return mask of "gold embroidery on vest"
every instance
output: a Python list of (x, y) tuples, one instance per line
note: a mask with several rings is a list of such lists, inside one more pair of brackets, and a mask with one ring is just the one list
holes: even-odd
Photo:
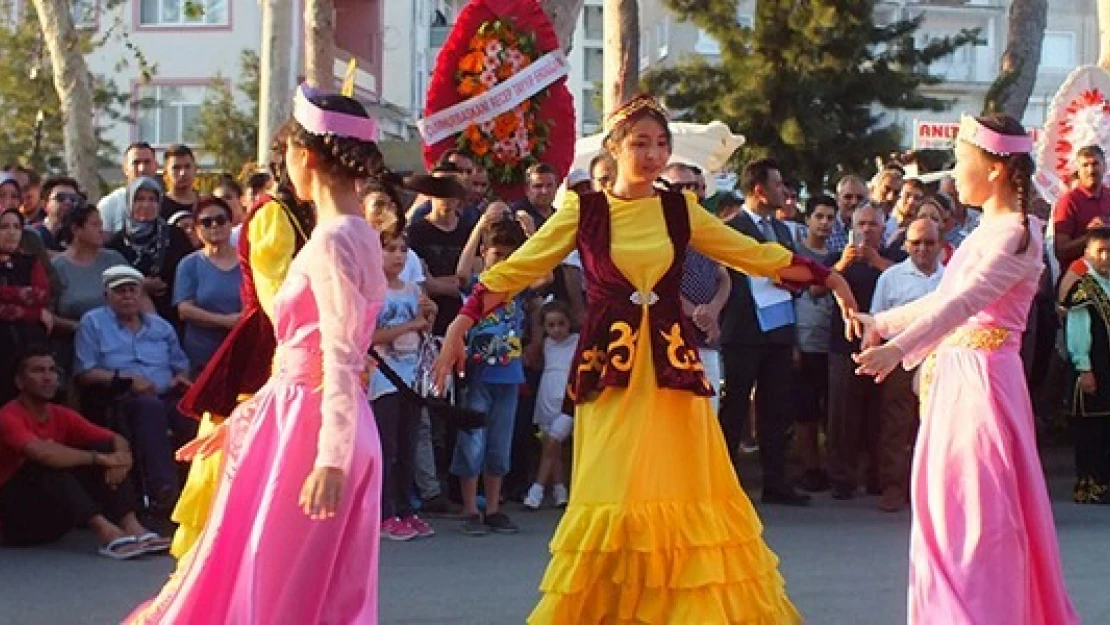
[(703, 371), (704, 367), (697, 356), (697, 352), (688, 346), (683, 338), (680, 325), (675, 322), (669, 331), (661, 331), (660, 333), (667, 342), (667, 357), (670, 364), (677, 369), (685, 371)]
[(616, 321), (610, 326), (610, 333), (616, 333), (617, 338), (611, 342), (608, 348), (609, 356), (609, 364), (619, 371), (626, 372), (630, 371), (638, 332), (634, 331), (628, 322)]
[(604, 368), (606, 358), (606, 354), (596, 347), (592, 347), (582, 351), (580, 363), (577, 369), (579, 374), (594, 371), (601, 372)]

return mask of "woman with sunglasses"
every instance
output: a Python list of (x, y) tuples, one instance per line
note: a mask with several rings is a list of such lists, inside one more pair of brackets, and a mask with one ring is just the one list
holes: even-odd
[(193, 209), (194, 228), (203, 247), (184, 258), (177, 268), (173, 300), (185, 329), (183, 347), (189, 359), (193, 377), (202, 369), (238, 320), (241, 309), (240, 288), (242, 277), (238, 255), (231, 243), (232, 210), (223, 199), (209, 195), (200, 199)]

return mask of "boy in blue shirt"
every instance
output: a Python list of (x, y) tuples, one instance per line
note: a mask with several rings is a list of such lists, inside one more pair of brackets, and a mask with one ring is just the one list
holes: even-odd
[[(458, 433), (450, 471), (460, 479), (463, 502), (463, 533), (481, 535), (488, 532), (515, 533), (519, 528), (500, 509), (502, 479), (510, 470), (511, 445), (520, 384), (525, 381), (521, 359), (525, 296), (519, 295), (479, 321), (468, 334), (468, 366), (465, 389), (465, 404), (467, 408), (485, 413), (487, 420), (486, 428)], [(475, 283), (478, 247), (480, 243), (482, 266), (490, 267), (505, 259), (525, 241), (525, 235), (519, 224), (495, 203), (483, 214), (460, 257), (457, 273), (461, 281), (471, 286)], [(477, 508), (477, 488), (479, 474), (483, 477), (486, 510), (484, 517)]]

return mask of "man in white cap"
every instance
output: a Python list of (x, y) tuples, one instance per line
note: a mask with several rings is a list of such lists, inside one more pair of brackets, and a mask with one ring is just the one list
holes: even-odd
[(593, 183), (589, 173), (583, 169), (578, 168), (570, 171), (567, 177), (566, 184), (566, 188), (579, 194), (589, 192), (593, 190)]
[(148, 491), (159, 510), (171, 510), (176, 500), (179, 486), (173, 452), (177, 445), (165, 434), (171, 430), (184, 443), (195, 435), (196, 423), (182, 416), (175, 407), (179, 395), (190, 383), (186, 375), (190, 365), (173, 327), (155, 313), (142, 313), (140, 306), (143, 275), (131, 266), (118, 265), (103, 271), (106, 305), (89, 311), (81, 318), (75, 341), (75, 373), (79, 384), (123, 393), (119, 406), (130, 430), (129, 435), (144, 470)]

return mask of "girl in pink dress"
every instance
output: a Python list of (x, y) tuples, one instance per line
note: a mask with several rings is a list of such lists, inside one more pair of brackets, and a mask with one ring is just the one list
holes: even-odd
[(224, 473), (209, 520), (198, 542), (157, 597), (131, 614), (127, 623), (234, 624), (372, 624), (377, 622), (377, 581), (381, 488), (381, 449), (361, 378), (385, 287), (379, 237), (362, 217), (356, 179), (385, 176), (381, 155), (373, 141), (377, 130), (361, 105), (346, 96), (316, 94), (302, 86), (295, 99), (293, 120), (287, 124), (286, 165), (300, 198), (316, 205), (317, 225), (275, 298), (274, 328), (278, 344), (272, 377), (252, 399), (238, 407), (211, 438), (196, 442), (189, 451), (199, 453), (225, 445)]
[[(963, 117), (957, 140), (955, 178), (961, 201), (984, 208), (982, 222), (955, 253), (936, 292), (912, 304), (872, 317), (858, 315), (867, 330), (858, 372), (881, 380), (901, 362), (909, 369), (922, 362), (920, 389), (923, 415), (914, 458), (911, 491), (913, 523), (911, 534), (908, 620), (911, 625), (1069, 625), (1079, 622), (1064, 585), (1053, 519), (1035, 439), (1034, 420), (1019, 353), (1022, 333), (1043, 266), (1041, 224), (1028, 216), (1033, 168), (1032, 142), (1019, 122), (1008, 116)], [(880, 336), (891, 340), (877, 347)]]

